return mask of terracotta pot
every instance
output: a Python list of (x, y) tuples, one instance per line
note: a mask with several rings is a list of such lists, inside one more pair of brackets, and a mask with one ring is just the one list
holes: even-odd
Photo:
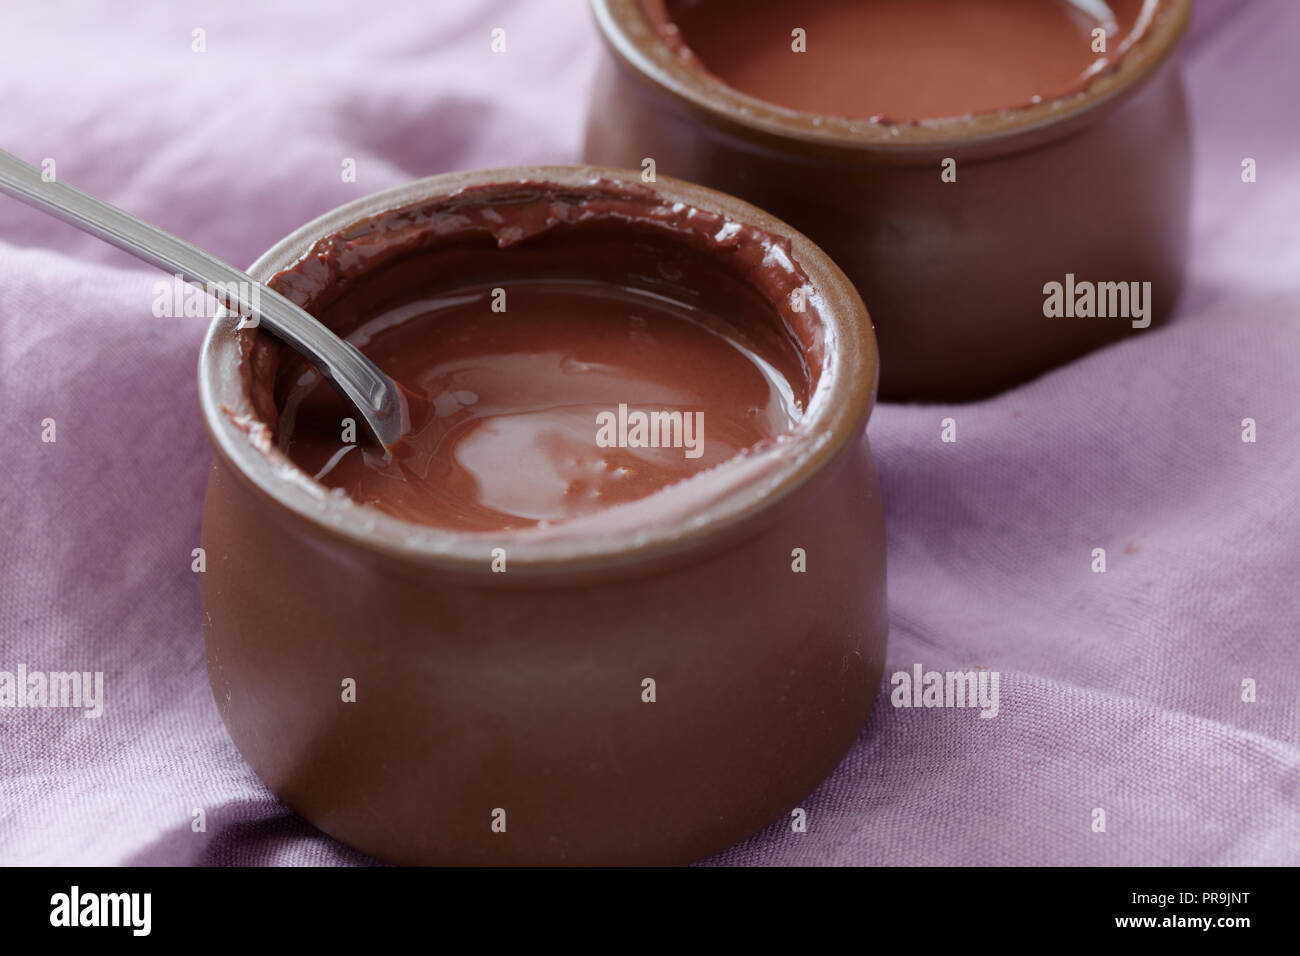
[[(1169, 318), (1180, 292), (1187, 250), (1190, 165), (1188, 122), (1175, 51), (1190, 15), (1191, 0), (1160, 0), (1152, 25), (1112, 73), (1097, 78), (1084, 93), (1020, 109), (909, 125), (891, 125), (824, 116), (779, 107), (740, 93), (667, 46), (645, 0), (591, 0), (609, 52), (595, 82), (586, 142), (587, 161), (638, 168), (650, 157), (658, 170), (740, 196), (794, 225), (826, 250), (857, 286), (873, 313), (882, 357), (881, 398), (889, 400), (949, 401), (981, 398), (1020, 383), (1108, 342), (1143, 332), (1122, 318), (1050, 318), (1044, 315), (1045, 285), (1072, 275), (1089, 282), (1152, 282), (1151, 326)], [(941, 180), (943, 160), (956, 160), (956, 182)]]
[[(418, 864), (680, 864), (720, 850), (790, 810), (834, 768), (859, 732), (878, 690), (887, 634), (884, 531), (879, 490), (864, 431), (874, 398), (877, 364), (869, 317), (851, 283), (815, 245), (762, 211), (707, 189), (662, 178), (649, 195), (790, 238), (789, 255), (803, 271), (818, 308), (794, 335), (817, 379), (804, 417), (781, 447), (755, 455), (758, 465), (721, 498), (691, 505), (674, 521), (593, 532), (510, 532), (507, 539), (411, 524), (324, 492), (261, 437), (239, 339), (227, 317), (213, 321), (199, 367), (201, 407), (215, 452), (202, 523), (207, 566), (202, 589), (209, 674), (214, 697), (235, 743), (259, 776), (290, 806), (325, 832), (384, 861)], [(622, 190), (636, 173), (554, 167), (451, 174), (427, 179), (338, 208), (276, 244), (249, 271), (264, 282), (301, 260), (317, 242), (385, 210), (446, 205), (466, 188), (499, 186), (502, 203), (518, 196), (521, 180), (576, 196)], [(492, 572), (492, 546), (508, 544), (508, 571)], [(355, 680), (356, 702), (343, 701), (343, 680)], [(655, 701), (643, 700), (645, 678), (655, 680)], [(806, 572), (794, 572), (796, 548), (806, 555)]]

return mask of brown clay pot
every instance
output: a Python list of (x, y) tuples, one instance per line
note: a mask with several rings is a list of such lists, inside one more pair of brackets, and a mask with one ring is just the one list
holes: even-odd
[[(606, 533), (488, 536), (410, 524), (321, 490), (272, 446), (261, 443), (239, 336), (227, 317), (213, 321), (198, 368), (202, 411), (215, 453), (204, 511), (202, 542), (208, 560), (202, 591), (209, 674), (215, 701), (234, 741), (255, 771), (285, 802), (323, 831), (385, 861), (413, 864), (677, 864), (720, 850), (791, 809), (832, 770), (856, 737), (877, 693), (887, 639), (884, 530), (879, 490), (865, 435), (878, 369), (869, 317), (853, 286), (817, 246), (761, 210), (704, 188), (661, 178), (652, 195), (790, 238), (789, 255), (801, 267), (820, 307), (795, 336), (818, 380), (804, 417), (780, 452), (726, 495), (652, 527), (613, 527)], [(273, 246), (249, 271), (264, 282), (301, 260), (317, 242), (385, 210), (454, 201), (459, 190), (500, 184), (503, 203), (527, 180), (574, 195), (640, 181), (634, 172), (552, 167), (449, 174), (381, 193), (331, 212)], [(491, 571), (492, 544), (508, 545), (508, 573)], [(792, 571), (793, 550), (804, 549), (807, 572)], [(343, 702), (341, 686), (355, 680), (356, 702)], [(655, 702), (643, 700), (644, 679), (656, 681)]]
[[(806, 233), (845, 270), (871, 309), (882, 356), (881, 399), (908, 401), (957, 401), (981, 398), (1013, 386), (1111, 341), (1143, 332), (1121, 318), (1049, 318), (1044, 315), (1044, 285), (1072, 274), (1088, 282), (1151, 281), (1153, 327), (1170, 317), (1181, 289), (1187, 252), (1190, 176), (1188, 120), (1175, 52), (1190, 15), (1191, 0), (1160, 0), (1152, 25), (1110, 74), (1099, 77), (1083, 93), (1018, 109), (911, 125), (889, 125), (813, 114), (780, 107), (738, 92), (666, 45), (649, 0), (591, 0), (608, 52), (593, 89), (585, 153), (588, 162), (639, 168), (650, 157), (659, 173), (685, 178), (751, 201)], [(956, 183), (940, 179), (944, 159), (956, 160)]]

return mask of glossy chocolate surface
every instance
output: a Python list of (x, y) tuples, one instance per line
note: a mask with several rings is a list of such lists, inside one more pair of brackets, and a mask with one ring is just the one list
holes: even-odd
[[(1156, 0), (1113, 0), (1099, 7), (1062, 0), (808, 0), (793, 5), (785, 0), (666, 0), (647, 0), (647, 12), (658, 23), (667, 43), (738, 90), (772, 103), (807, 112), (898, 123), (1015, 108), (1076, 93), (1114, 66), (1145, 29)], [(1104, 50), (1096, 51), (1093, 30), (1105, 31)]]
[[(391, 455), (371, 444), (342, 442), (340, 422), (350, 414), (345, 402), (310, 366), (288, 353), (278, 375), (280, 447), (309, 475), (391, 515), (440, 527), (485, 531), (559, 522), (653, 495), (787, 433), (800, 416), (808, 391), (804, 369), (774, 311), (756, 291), (699, 252), (651, 233), (635, 238), (606, 226), (541, 236), (503, 250), (473, 235), (398, 259), (352, 286), (320, 315), (414, 394), (413, 431)], [(508, 224), (513, 206), (502, 203), (497, 210)]]
[[(313, 251), (271, 283), (365, 350), (412, 393), (413, 432), (391, 456), (342, 428), (348, 410), (311, 368), (264, 333), (244, 336), (253, 403), (276, 443), (308, 476), (391, 515), (454, 531), (548, 530), (580, 518), (598, 522), (601, 532), (679, 517), (776, 464), (821, 375), (824, 343), (807, 277), (789, 254), (789, 240), (679, 203), (667, 204), (643, 186), (596, 184), (582, 196), (527, 182), (466, 191), (439, 204), (387, 213), (317, 243)], [(660, 416), (646, 433), (636, 431), (635, 415)], [(610, 414), (617, 418), (618, 444), (608, 448)], [(660, 447), (641, 447), (661, 436)]]

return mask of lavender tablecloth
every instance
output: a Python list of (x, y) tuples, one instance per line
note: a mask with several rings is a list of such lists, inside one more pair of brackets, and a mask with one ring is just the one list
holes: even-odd
[[(807, 833), (780, 822), (711, 861), (730, 864), (1300, 864), (1300, 108), (1300, 4), (1287, 0), (1202, 1), (1184, 55), (1194, 120), (1196, 175), (1191, 279), (1176, 323), (1095, 354), (1015, 391), (975, 406), (878, 408), (868, 431), (881, 468), (888, 509), (891, 625), (888, 671), (988, 668), (1001, 674), (999, 716), (958, 709), (896, 709), (883, 697), (842, 766), (806, 801)], [(196, 403), (195, 364), (204, 321), (152, 317), (154, 272), (61, 224), (0, 199), (0, 670), (104, 672), (104, 713), (0, 707), (0, 863), (349, 864), (371, 862), (313, 829), (276, 800), (241, 760), (218, 717), (205, 677), (197, 575), (191, 571), (209, 454)], [(33, 162), (54, 159), (57, 175), (241, 264), (303, 222), (356, 196), (447, 169), (576, 160), (599, 40), (579, 0), (460, 3), (182, 3), (158, 0), (125, 5), (49, 2), (0, 9), (0, 145)], [(957, 419), (958, 442), (940, 442), (942, 418)], [(1242, 183), (1242, 158), (1257, 160), (1258, 182)], [(490, 52), (492, 28), (506, 29), (506, 53)], [(1107, 549), (1107, 573), (1091, 571), (1095, 547)], [(1241, 441), (1245, 418), (1256, 421), (1257, 441)], [(356, 183), (339, 175), (346, 159), (356, 160)], [(205, 808), (206, 830), (191, 827), (195, 807)]]

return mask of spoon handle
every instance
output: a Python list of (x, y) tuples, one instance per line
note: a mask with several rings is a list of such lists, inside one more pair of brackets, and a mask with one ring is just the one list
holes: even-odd
[(201, 286), (229, 309), (259, 320), (271, 333), (304, 356), (355, 405), (377, 438), (386, 447), (396, 443), (404, 431), (405, 404), (395, 383), (349, 342), (345, 342), (300, 307), (243, 272), (184, 241), (65, 183), (44, 181), (40, 170), (0, 149), (0, 191), (45, 212), (174, 275)]

